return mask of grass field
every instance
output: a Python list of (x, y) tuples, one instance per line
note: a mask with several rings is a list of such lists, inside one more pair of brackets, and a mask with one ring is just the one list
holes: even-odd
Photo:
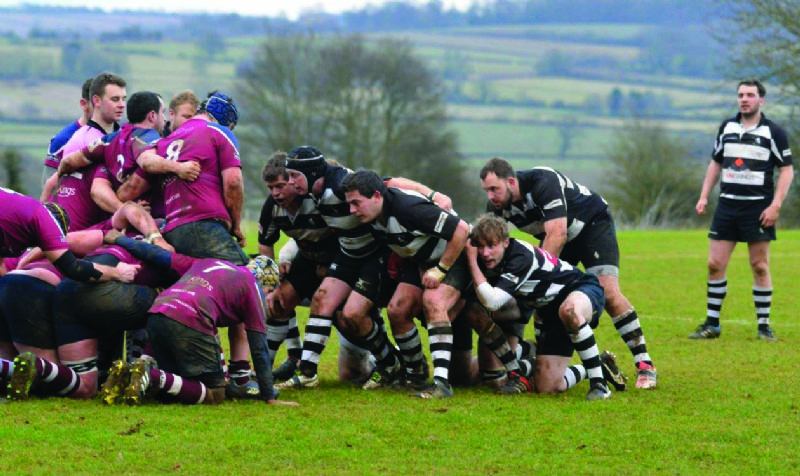
[[(271, 407), (255, 402), (227, 402), (217, 407), (164, 406), (152, 402), (137, 408), (101, 406), (97, 401), (73, 401), (54, 398), (0, 406), (0, 473), (9, 474), (448, 474), (796, 474), (800, 458), (796, 449), (799, 388), (793, 383), (800, 354), (800, 325), (794, 318), (799, 299), (790, 286), (800, 278), (800, 231), (780, 231), (771, 256), (775, 292), (771, 319), (780, 343), (770, 344), (756, 340), (756, 325), (750, 293), (751, 279), (744, 248), (736, 250), (728, 275), (729, 290), (722, 314), (722, 337), (715, 341), (692, 341), (685, 338), (702, 321), (705, 310), (705, 264), (707, 245), (704, 230), (680, 232), (623, 231), (619, 235), (622, 257), (622, 289), (638, 309), (652, 357), (659, 370), (659, 387), (653, 391), (627, 390), (604, 402), (585, 403), (586, 383), (558, 396), (524, 395), (504, 398), (481, 388), (458, 389), (450, 401), (422, 401), (392, 392), (365, 392), (335, 381), (336, 337), (322, 358), (320, 389), (282, 393), (282, 398), (301, 402), (300, 408)], [(632, 377), (632, 359), (605, 316), (597, 332), (599, 345), (616, 353), (623, 369)], [(252, 231), (249, 248), (256, 246)]]

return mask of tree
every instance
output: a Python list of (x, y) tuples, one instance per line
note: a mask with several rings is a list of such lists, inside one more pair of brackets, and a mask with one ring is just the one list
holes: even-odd
[[(720, 20), (712, 30), (712, 34), (726, 47), (724, 61), (726, 76), (734, 81), (753, 75), (768, 84), (768, 104), (780, 105), (788, 110), (787, 118), (776, 121), (787, 130), (793, 150), (797, 151), (800, 144), (800, 125), (797, 120), (800, 115), (800, 97), (797, 93), (800, 89), (800, 15), (800, 3), (795, 0), (720, 0)], [(797, 178), (798, 174), (795, 166), (795, 181), (781, 210), (781, 224), (800, 227), (800, 208), (796, 206), (800, 201), (800, 182)], [(736, 35), (737, 41), (730, 41), (731, 35)], [(776, 91), (771, 90), (774, 83)]]
[(579, 127), (580, 125), (578, 120), (574, 115), (570, 115), (563, 121), (559, 123), (557, 127), (559, 138), (558, 156), (562, 159), (566, 158), (573, 141), (580, 133)]
[[(239, 136), (245, 157), (255, 157), (243, 149), (259, 151), (259, 160), (274, 149), (287, 150), (302, 143), (317, 146), (328, 156), (351, 168), (371, 168), (384, 175), (396, 175), (415, 179), (450, 196), (461, 210), (477, 208), (473, 181), (467, 184), (455, 134), (449, 130), (442, 96), (444, 89), (442, 82), (414, 53), (407, 41), (387, 39), (369, 43), (359, 35), (320, 38), (312, 34), (273, 38), (261, 45), (250, 63), (240, 68), (237, 88), (237, 99), (247, 111)], [(251, 163), (247, 168), (249, 177), (256, 181), (263, 163)]]
[(693, 224), (696, 217), (694, 208), (704, 176), (706, 163), (693, 159), (698, 156), (684, 138), (671, 137), (663, 127), (633, 119), (613, 139), (607, 154), (612, 165), (603, 194), (620, 222), (638, 226), (672, 226)]
[(26, 195), (26, 191), (23, 182), (23, 170), (22, 165), (25, 159), (17, 149), (12, 147), (6, 147), (2, 152), (2, 170), (4, 178), (5, 187)]

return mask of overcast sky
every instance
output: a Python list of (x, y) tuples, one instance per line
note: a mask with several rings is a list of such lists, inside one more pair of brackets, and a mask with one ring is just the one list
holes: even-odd
[[(237, 0), (230, 1), (218, 0), (138, 0), (134, 1), (120, 0), (116, 1), (100, 0), (0, 0), (0, 6), (20, 6), (24, 4), (99, 8), (109, 11), (114, 9), (133, 10), (149, 10), (161, 12), (184, 12), (197, 13), (201, 12), (216, 13), (237, 13), (241, 15), (256, 16), (278, 16), (284, 14), (289, 18), (294, 20), (301, 11), (312, 9), (325, 11), (331, 13), (337, 13), (361, 8), (367, 5), (385, 4), (387, 0)], [(474, 0), (441, 0), (445, 8), (455, 7), (459, 9), (466, 9)], [(406, 0), (410, 3), (423, 4), (428, 2), (423, 0)]]

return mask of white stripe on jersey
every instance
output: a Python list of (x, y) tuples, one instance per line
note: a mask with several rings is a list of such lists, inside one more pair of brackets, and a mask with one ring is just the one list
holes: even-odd
[(770, 149), (762, 146), (750, 144), (736, 143), (724, 143), (724, 152), (723, 152), (726, 157), (737, 157), (745, 159), (749, 159), (763, 161), (768, 161), (770, 158)]

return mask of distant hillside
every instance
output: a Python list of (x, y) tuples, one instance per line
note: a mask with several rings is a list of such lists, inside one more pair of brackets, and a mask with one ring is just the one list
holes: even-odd
[[(122, 12), (111, 14), (84, 9), (21, 8), (0, 10), (5, 21), (0, 28), (0, 87), (13, 93), (0, 96), (0, 144), (19, 148), (39, 162), (51, 134), (77, 115), (77, 91), (82, 80), (103, 70), (117, 71), (129, 81), (128, 93), (147, 88), (168, 97), (188, 87), (200, 93), (218, 88), (233, 91), (238, 69), (247, 64), (254, 50), (270, 35), (291, 31), (360, 32), (370, 38), (396, 36), (413, 43), (416, 51), (444, 79), (449, 116), (466, 160), (477, 167), (490, 156), (502, 155), (520, 166), (543, 164), (557, 166), (590, 184), (598, 178), (610, 141), (632, 115), (658, 122), (685, 141), (706, 143), (720, 118), (732, 111), (731, 86), (720, 77), (715, 62), (719, 55), (702, 22), (711, 12), (711, 1), (691, 5), (681, 1), (555, 1), (495, 2), (463, 12), (444, 12), (433, 4), (416, 8), (396, 3), (338, 15), (306, 14), (295, 23), (283, 19), (247, 18), (236, 15), (183, 15)], [(201, 25), (224, 25), (224, 28), (197, 28)], [(705, 149), (697, 153), (705, 160)]]

